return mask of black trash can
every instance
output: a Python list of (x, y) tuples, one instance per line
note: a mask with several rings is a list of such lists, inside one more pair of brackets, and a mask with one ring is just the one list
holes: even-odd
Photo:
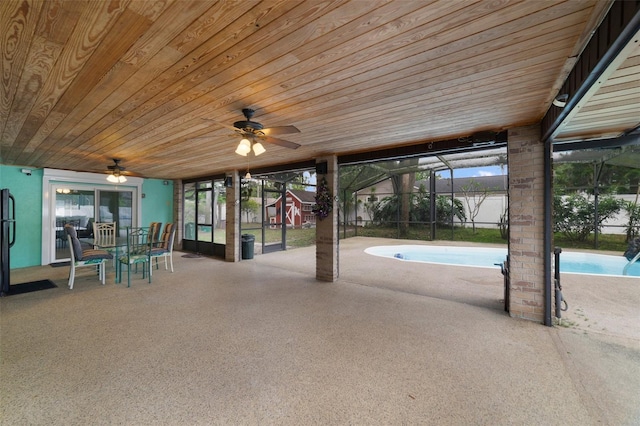
[(254, 255), (254, 248), (255, 236), (251, 234), (242, 234), (241, 239), (242, 237), (242, 259), (253, 259)]

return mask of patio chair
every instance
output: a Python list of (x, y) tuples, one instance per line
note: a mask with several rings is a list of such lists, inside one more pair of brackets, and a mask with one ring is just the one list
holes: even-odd
[(113, 255), (113, 266), (116, 267), (116, 257), (118, 253), (116, 245), (117, 229), (117, 222), (93, 222), (93, 228), (94, 244), (101, 249), (104, 250)]
[[(172, 223), (167, 223), (160, 238), (160, 243), (156, 246), (152, 248), (150, 254), (152, 259), (155, 258), (156, 262), (156, 269), (159, 269), (158, 262), (158, 258), (163, 257), (165, 264), (165, 270), (168, 270), (168, 260), (171, 267), (171, 272), (174, 272), (172, 256), (173, 252), (173, 246), (175, 235), (175, 225)], [(150, 263), (150, 275), (154, 266)]]
[[(118, 282), (121, 282), (122, 276), (122, 264), (127, 265), (127, 287), (130, 287), (132, 267), (135, 265), (137, 270), (138, 264), (142, 264), (142, 278), (145, 278), (147, 270), (150, 270), (151, 250), (151, 242), (149, 238), (149, 232), (148, 228), (127, 228), (126, 235), (127, 239), (126, 252), (117, 259), (118, 263)], [(151, 284), (151, 275), (149, 272), (148, 280)]]
[(157, 246), (160, 238), (160, 232), (162, 228), (162, 222), (151, 222), (149, 228), (149, 237), (154, 246)]
[(83, 249), (77, 235), (77, 231), (73, 225), (66, 224), (64, 229), (67, 235), (70, 251), (70, 269), (68, 286), (72, 290), (75, 281), (76, 269), (82, 267), (97, 267), (100, 280), (103, 285), (105, 284), (105, 261), (114, 258), (111, 254), (103, 250), (96, 250), (91, 248)]
[(93, 222), (93, 230), (94, 240), (96, 245), (105, 246), (111, 245), (115, 246), (117, 229), (116, 222)]
[(89, 218), (84, 229), (78, 229), (76, 230), (79, 238), (93, 238), (94, 233), (94, 229), (93, 226), (94, 220), (93, 218)]

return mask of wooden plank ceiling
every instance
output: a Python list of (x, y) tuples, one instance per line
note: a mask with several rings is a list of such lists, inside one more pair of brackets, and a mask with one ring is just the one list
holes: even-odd
[[(540, 121), (570, 70), (570, 66), (610, 3), (602, 1), (417, 0), (413, 1), (247, 0), (214, 2), (198, 0), (46, 0), (7, 0), (0, 2), (2, 64), (0, 118), (2, 164), (101, 172), (117, 157), (134, 174), (150, 178), (179, 179), (313, 159), (320, 155), (352, 153), (465, 136), (484, 130), (498, 131)], [(240, 138), (224, 126), (243, 119), (241, 109), (248, 107), (257, 110), (253, 119), (268, 127), (294, 125), (302, 132), (282, 137), (301, 145), (295, 150), (266, 143), (264, 155), (243, 157), (233, 153)], [(631, 65), (637, 69), (637, 55)]]

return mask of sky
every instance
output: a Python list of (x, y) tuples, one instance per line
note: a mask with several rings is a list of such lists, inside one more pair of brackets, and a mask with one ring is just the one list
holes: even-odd
[[(485, 166), (481, 167), (478, 167), (462, 169), (454, 169), (454, 178), (469, 177), (474, 177), (491, 176), (502, 175), (507, 173), (506, 167), (501, 168), (500, 166)], [(445, 171), (437, 173), (443, 178), (450, 178), (450, 174), (449, 171)]]
[[(484, 166), (482, 167), (477, 167), (461, 169), (454, 169), (454, 178), (471, 177), (494, 176), (507, 174), (507, 167), (493, 166)], [(307, 179), (308, 184), (316, 185), (316, 177), (315, 173), (304, 172), (303, 174)], [(446, 179), (450, 178), (449, 171), (437, 172), (442, 178)], [(309, 187), (308, 190), (313, 190), (315, 187)]]

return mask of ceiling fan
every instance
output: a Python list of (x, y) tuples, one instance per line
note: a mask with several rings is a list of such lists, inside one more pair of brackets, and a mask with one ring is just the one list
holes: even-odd
[(108, 181), (114, 183), (123, 183), (127, 181), (126, 177), (121, 174), (125, 171), (125, 167), (120, 166), (120, 159), (113, 159), (114, 164), (107, 167), (110, 172), (107, 178)]
[(256, 110), (245, 108), (241, 110), (246, 120), (236, 121), (230, 126), (220, 123), (223, 127), (230, 128), (243, 137), (235, 153), (245, 156), (253, 149), (255, 155), (259, 155), (266, 151), (260, 142), (261, 141), (292, 149), (297, 149), (301, 145), (296, 143), (275, 137), (273, 135), (300, 133), (299, 129), (292, 125), (266, 128), (260, 123), (251, 120)]

